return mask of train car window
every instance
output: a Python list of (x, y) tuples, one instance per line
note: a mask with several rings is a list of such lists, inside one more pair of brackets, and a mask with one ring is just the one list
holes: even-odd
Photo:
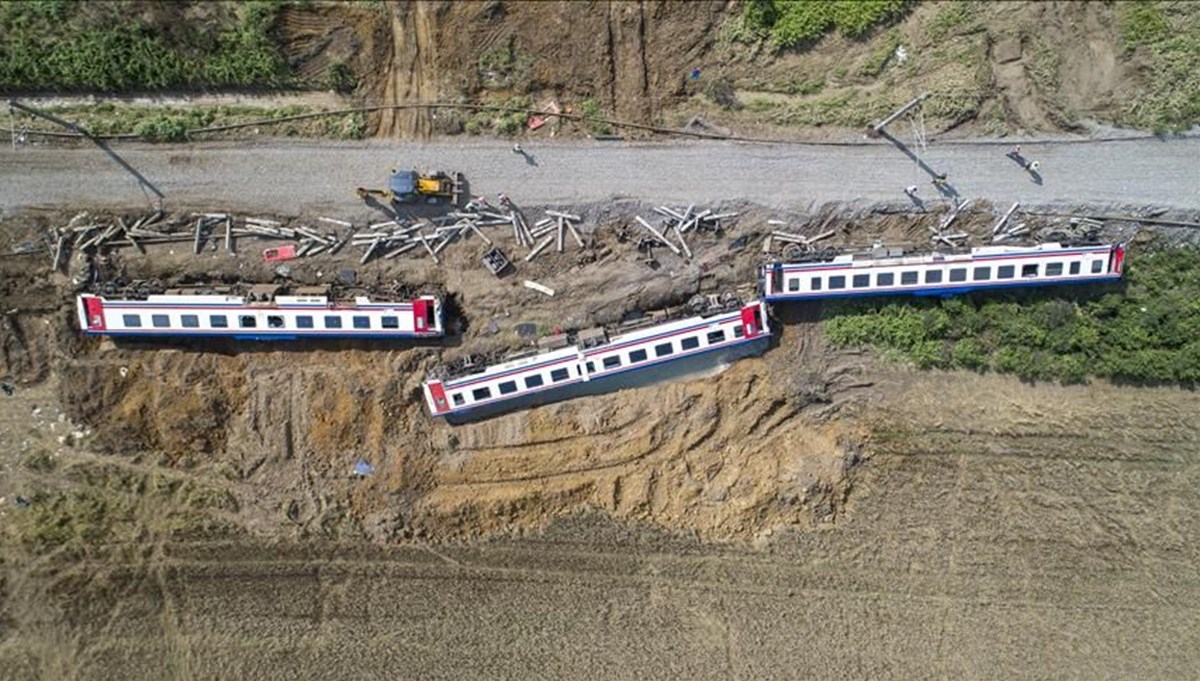
[(482, 400), (489, 399), (491, 396), (490, 389), (487, 387), (483, 387), (472, 390), (472, 396), (474, 400)]
[(629, 355), (629, 359), (630, 363), (636, 363), (644, 361), (647, 359), (647, 351), (644, 349), (633, 350)]
[(267, 317), (268, 327), (274, 329), (279, 329), (284, 328), (284, 320), (282, 316), (272, 316)]
[(1002, 265), (997, 268), (997, 279), (1010, 279), (1015, 277), (1015, 266), (1011, 265)]
[(239, 317), (239, 326), (242, 328), (256, 328), (256, 319), (254, 316), (246, 315)]
[(656, 357), (663, 357), (673, 354), (673, 347), (671, 343), (667, 342), (655, 346), (655, 353)]
[(352, 318), (354, 329), (370, 329), (370, 318), (367, 316), (355, 316)]
[(743, 338), (745, 334), (744, 330), (743, 325), (740, 324), (734, 327), (733, 332), (735, 338)]
[(181, 315), (181, 325), (186, 328), (199, 328), (199, 320), (198, 315)]
[(590, 361), (586, 363), (586, 367), (587, 373), (592, 374), (595, 370), (595, 368), (594, 363)]
[(725, 334), (723, 330), (718, 330), (707, 333), (707, 341), (709, 345), (717, 344), (723, 342), (725, 339)]
[(1038, 273), (1038, 266), (1035, 262), (1034, 264), (1028, 264), (1022, 265), (1021, 272), (1021, 278), (1027, 278), (1036, 277)]
[(985, 281), (991, 279), (991, 268), (987, 266), (974, 267), (973, 278), (976, 281)]
[(822, 278), (818, 276), (819, 277), (812, 277), (810, 281), (810, 290), (815, 291), (820, 291), (822, 287)]
[(951, 268), (949, 279), (952, 282), (964, 282), (967, 278), (967, 272), (966, 268)]
[(846, 280), (845, 276), (830, 276), (828, 289), (844, 289), (846, 284)]
[(560, 382), (569, 379), (569, 370), (565, 368), (555, 369), (556, 370), (551, 371), (550, 377), (553, 382)]
[(1080, 261), (1072, 261), (1069, 265), (1069, 275), (1076, 275), (1080, 274), (1081, 270), (1081, 265)]
[(1096, 274), (1101, 273), (1103, 268), (1103, 262), (1100, 260), (1093, 260), (1091, 267), (1091, 273)]
[(877, 274), (877, 285), (882, 287), (891, 286), (894, 284), (895, 277), (894, 273), (888, 272)]
[(699, 338), (694, 336), (682, 339), (681, 343), (681, 347), (684, 351), (699, 348)]
[(140, 328), (142, 325), (140, 315), (134, 314), (125, 314), (123, 317), (123, 323), (126, 328)]
[(462, 393), (455, 393), (451, 395), (454, 406), (462, 406), (465, 401)]
[(228, 328), (228, 318), (224, 315), (210, 315), (210, 326), (213, 328)]
[(1045, 275), (1048, 276), (1061, 276), (1063, 272), (1063, 263), (1059, 262), (1054, 262), (1046, 264)]
[(605, 369), (610, 369), (621, 366), (621, 361), (619, 356), (614, 355), (606, 357), (602, 360), (602, 364)]
[(527, 389), (531, 389), (540, 387), (544, 384), (544, 380), (540, 374), (535, 374), (525, 378), (525, 384)]
[(926, 271), (925, 276), (925, 283), (930, 284), (942, 282), (942, 270), (935, 270), (931, 269)]
[(383, 316), (381, 319), (382, 328), (387, 329), (398, 329), (399, 327), (398, 316)]
[(152, 323), (155, 328), (165, 328), (170, 327), (169, 316), (164, 314), (154, 314), (152, 317)]
[(918, 284), (919, 274), (917, 271), (907, 271), (901, 273), (901, 285), (914, 285)]
[(500, 395), (505, 395), (513, 393), (517, 391), (517, 386), (515, 381), (507, 381), (499, 384), (498, 387)]
[(870, 284), (870, 274), (857, 274), (852, 276), (852, 286), (855, 288), (867, 288)]
[(299, 329), (314, 329), (314, 320), (312, 316), (306, 315), (296, 316), (296, 324)]
[(342, 329), (342, 320), (340, 316), (332, 315), (324, 317), (324, 325), (326, 329)]
[(799, 290), (800, 286), (800, 279), (797, 277), (792, 277), (787, 279), (787, 290), (790, 292), (795, 292)]

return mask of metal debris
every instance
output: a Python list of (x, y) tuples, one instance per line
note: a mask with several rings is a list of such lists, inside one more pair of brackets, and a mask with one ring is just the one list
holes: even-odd
[(555, 295), (554, 289), (552, 289), (536, 282), (528, 280), (524, 280), (523, 285), (527, 288), (537, 291), (551, 297)]

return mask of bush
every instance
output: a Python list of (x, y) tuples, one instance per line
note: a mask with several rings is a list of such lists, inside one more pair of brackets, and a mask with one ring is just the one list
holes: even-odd
[(159, 113), (140, 122), (135, 128), (134, 132), (146, 140), (158, 142), (176, 142), (186, 140), (188, 127), (186, 120), (181, 116)]
[(611, 134), (611, 128), (607, 122), (593, 119), (604, 117), (604, 113), (599, 103), (594, 100), (589, 98), (582, 101), (579, 105), (580, 114), (585, 117), (584, 123), (592, 135), (606, 135)]
[(342, 94), (348, 94), (353, 92), (357, 87), (357, 81), (353, 73), (349, 67), (345, 62), (339, 60), (330, 63), (326, 69), (326, 76), (327, 86), (331, 89)]
[(732, 83), (729, 79), (723, 77), (719, 77), (705, 82), (703, 89), (705, 96), (719, 106), (727, 110), (740, 109), (741, 105), (736, 96), (736, 92)]
[(744, 5), (741, 20), (743, 32), (752, 35), (768, 35), (775, 45), (782, 48), (796, 47), (815, 40), (830, 30), (835, 28), (845, 35), (855, 37), (863, 35), (873, 27), (903, 14), (910, 4), (907, 0), (828, 0), (824, 2), (809, 0), (751, 0)]

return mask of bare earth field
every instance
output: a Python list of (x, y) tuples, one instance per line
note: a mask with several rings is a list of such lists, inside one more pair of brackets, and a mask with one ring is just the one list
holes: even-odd
[(8, 573), (7, 630), (1, 653), (8, 678), (168, 677), (172, 678), (423, 677), (806, 678), (1187, 678), (1195, 668), (1199, 634), (1197, 536), (1196, 395), (1172, 389), (1030, 387), (1006, 378), (877, 373), (880, 396), (860, 418), (876, 427), (870, 460), (856, 473), (857, 485), (845, 516), (810, 531), (783, 531), (749, 544), (708, 544), (635, 526), (627, 529), (595, 514), (572, 515), (528, 536), (477, 543), (378, 547), (362, 544), (172, 541), (113, 559), (102, 552), (56, 570), (53, 558)]

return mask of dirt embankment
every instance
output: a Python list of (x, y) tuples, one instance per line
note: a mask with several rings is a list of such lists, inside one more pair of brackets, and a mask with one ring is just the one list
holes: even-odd
[[(435, 102), (511, 104), (520, 98), (536, 108), (552, 100), (577, 111), (584, 108), (622, 120), (678, 127), (698, 114), (711, 125), (744, 133), (820, 138), (855, 133), (922, 91), (933, 93), (924, 114), (931, 133), (951, 129), (970, 135), (1072, 130), (1089, 121), (1116, 121), (1137, 105), (1136, 94), (1144, 86), (1146, 54), (1125, 52), (1117, 6), (1099, 3), (1034, 3), (991, 6), (942, 2), (918, 3), (898, 21), (853, 39), (832, 33), (801, 50), (776, 50), (763, 40), (735, 39), (742, 4), (721, 2), (441, 2), (419, 0), (403, 3), (290, 5), (281, 9), (277, 27), (285, 53), (301, 74), (312, 77), (345, 66), (367, 103), (390, 105)], [(461, 132), (471, 112), (385, 111), (372, 117), (372, 130), (382, 137), (406, 137)]]
[[(519, 95), (530, 95), (536, 104), (552, 98), (569, 105), (592, 99), (617, 118), (645, 122), (655, 120), (662, 110), (684, 95), (687, 71), (711, 46), (727, 11), (723, 3), (565, 2), (437, 2), (419, 1), (367, 7), (342, 5), (288, 6), (281, 11), (279, 26), (285, 49), (304, 74), (320, 73), (336, 62), (346, 63), (357, 76), (369, 103), (392, 105), (441, 101), (502, 102)], [(435, 131), (431, 111), (385, 111), (372, 119), (378, 134), (385, 136), (423, 136)]]

